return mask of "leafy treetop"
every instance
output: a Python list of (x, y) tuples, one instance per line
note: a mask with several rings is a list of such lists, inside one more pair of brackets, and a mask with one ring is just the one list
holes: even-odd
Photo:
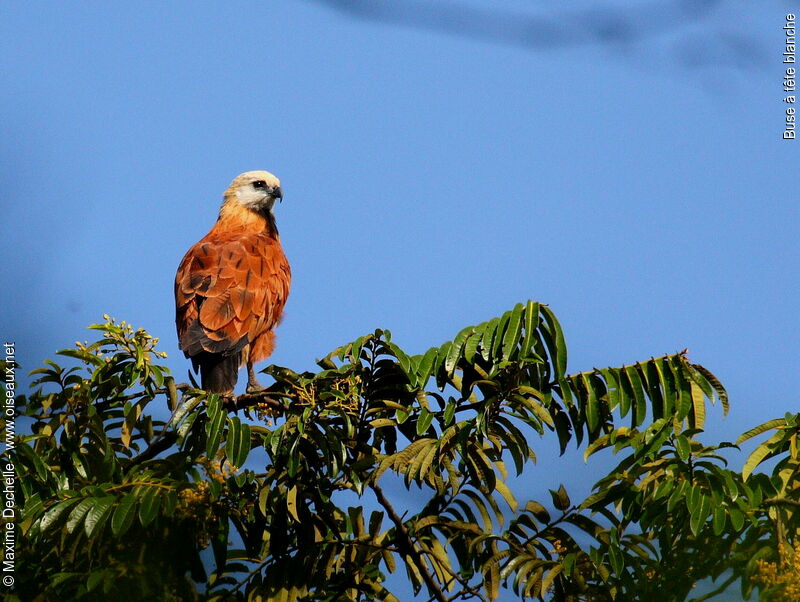
[[(78, 362), (69, 368), (48, 360), (36, 371), (31, 395), (17, 397), (18, 410), (31, 426), (9, 452), (19, 479), (18, 585), (9, 599), (40, 600), (141, 600), (397, 600), (389, 575), (403, 571), (418, 595), (437, 601), (497, 599), (503, 587), (523, 598), (563, 600), (689, 599), (697, 582), (711, 577), (722, 591), (737, 580), (745, 597), (756, 587), (777, 601), (795, 586), (788, 577), (798, 540), (798, 415), (773, 420), (742, 435), (742, 440), (772, 431), (746, 462), (743, 475), (727, 468), (722, 452), (734, 444), (705, 445), (699, 441), (709, 401), (728, 405), (727, 391), (711, 373), (680, 352), (620, 367), (567, 373), (567, 348), (560, 325), (548, 306), (529, 301), (487, 322), (463, 329), (453, 340), (419, 355), (408, 355), (381, 329), (340, 347), (318, 362), (320, 371), (299, 373), (273, 365), (264, 370), (276, 380), (265, 393), (239, 396), (234, 403), (173, 380), (151, 335), (110, 319), (92, 326), (102, 338), (57, 353)], [(555, 435), (563, 454), (573, 440), (587, 460), (607, 447), (623, 459), (597, 482), (590, 497), (576, 502), (555, 480), (548, 500), (518, 499), (508, 475), (533, 471), (538, 439)], [(392, 493), (400, 487), (417, 490), (418, 508), (403, 507)], [(755, 472), (764, 460), (777, 458), (772, 473)], [(355, 496), (376, 510), (345, 504)], [(539, 479), (552, 479), (554, 472), (539, 470)], [(165, 402), (172, 415), (158, 419)]]

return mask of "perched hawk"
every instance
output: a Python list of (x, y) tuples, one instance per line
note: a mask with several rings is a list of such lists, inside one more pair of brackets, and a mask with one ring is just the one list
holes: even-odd
[(202, 388), (209, 392), (232, 395), (239, 368), (246, 364), (248, 372), (248, 393), (261, 390), (253, 369), (254, 363), (267, 358), (273, 351), (275, 341), (273, 329), (279, 324), (290, 287), (291, 274), (289, 265), (281, 247), (273, 211), (275, 200), (283, 198), (279, 179), (267, 171), (250, 171), (237, 176), (226, 191), (217, 222), (208, 233), (186, 253), (178, 268), (175, 281), (176, 321), (180, 349), (200, 373)]

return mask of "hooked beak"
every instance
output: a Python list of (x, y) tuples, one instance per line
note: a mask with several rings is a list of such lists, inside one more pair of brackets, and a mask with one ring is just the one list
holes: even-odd
[(281, 201), (282, 203), (283, 194), (282, 190), (280, 186), (276, 186), (278, 187), (271, 188), (269, 192), (270, 196)]

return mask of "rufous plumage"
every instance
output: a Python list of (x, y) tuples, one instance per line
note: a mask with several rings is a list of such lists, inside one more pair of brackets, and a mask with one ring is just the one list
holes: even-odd
[(261, 389), (255, 377), (254, 364), (271, 356), (275, 343), (274, 329), (280, 322), (290, 288), (291, 278), (290, 267), (281, 246), (273, 212), (275, 201), (283, 197), (279, 179), (267, 171), (250, 171), (237, 176), (225, 192), (218, 219), (209, 232), (186, 253), (178, 268), (175, 281), (176, 323), (180, 348), (200, 373), (202, 389), (227, 396), (232, 395), (240, 367), (247, 365), (248, 377), (247, 392), (254, 392)]

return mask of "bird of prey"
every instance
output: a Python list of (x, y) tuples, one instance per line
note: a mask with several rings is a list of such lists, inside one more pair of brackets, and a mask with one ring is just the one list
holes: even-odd
[(178, 267), (175, 281), (176, 323), (180, 349), (191, 359), (195, 371), (200, 371), (202, 389), (226, 396), (232, 395), (240, 367), (246, 364), (248, 373), (247, 393), (262, 390), (255, 376), (253, 365), (271, 355), (275, 345), (274, 328), (279, 324), (289, 292), (291, 277), (290, 267), (281, 246), (273, 212), (274, 203), (283, 196), (279, 179), (267, 171), (249, 171), (236, 177), (225, 192), (218, 219), (207, 235), (189, 249)]

